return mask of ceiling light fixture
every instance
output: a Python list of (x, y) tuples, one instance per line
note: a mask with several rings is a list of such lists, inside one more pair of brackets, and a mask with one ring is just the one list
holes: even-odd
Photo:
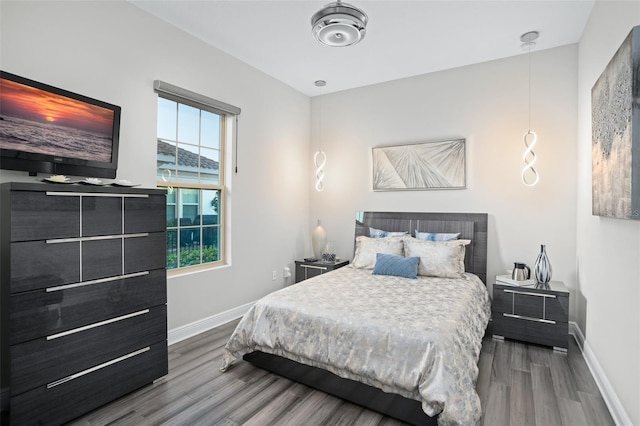
[(364, 38), (368, 19), (367, 15), (360, 9), (352, 5), (342, 2), (339, 0), (326, 5), (312, 16), (311, 21), (313, 35), (318, 42), (331, 47), (344, 47), (356, 44)]
[(525, 164), (522, 170), (521, 175), (522, 182), (527, 186), (533, 186), (537, 184), (539, 180), (539, 175), (535, 168), (533, 167), (536, 161), (536, 155), (533, 149), (537, 141), (537, 134), (531, 130), (531, 50), (535, 45), (539, 35), (538, 31), (531, 31), (522, 35), (520, 39), (522, 43), (521, 47), (528, 50), (528, 113), (529, 129), (523, 136), (523, 141), (526, 149), (523, 155), (523, 160)]

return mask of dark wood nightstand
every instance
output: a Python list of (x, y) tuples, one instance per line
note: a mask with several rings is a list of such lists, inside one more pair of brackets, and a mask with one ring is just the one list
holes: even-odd
[(295, 273), (295, 282), (297, 283), (304, 280), (345, 266), (349, 264), (348, 260), (328, 263), (320, 261), (313, 262), (301, 261), (295, 261), (296, 268)]
[(526, 287), (511, 286), (494, 283), (492, 308), (493, 316), (493, 338), (510, 338), (553, 347), (554, 350), (566, 351), (568, 347), (568, 330), (569, 292), (563, 283), (558, 281), (550, 281), (547, 286), (541, 285)]

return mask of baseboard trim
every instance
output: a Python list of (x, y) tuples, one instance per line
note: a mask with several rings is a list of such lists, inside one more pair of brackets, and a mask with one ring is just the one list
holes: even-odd
[(620, 401), (616, 393), (590, 347), (577, 323), (571, 321), (569, 324), (569, 332), (574, 338), (581, 350), (586, 363), (598, 387), (616, 425), (623, 426), (633, 426), (633, 425), (626, 411)]
[(577, 344), (582, 352), (584, 352), (584, 349), (585, 339), (584, 335), (576, 322), (572, 321), (569, 321), (569, 334), (573, 336)]
[(168, 345), (174, 344), (214, 328), (241, 317), (257, 302), (254, 301), (211, 316), (168, 331)]

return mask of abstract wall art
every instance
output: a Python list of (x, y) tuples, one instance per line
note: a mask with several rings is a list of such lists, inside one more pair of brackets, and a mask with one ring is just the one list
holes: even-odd
[(465, 139), (448, 140), (402, 145), (379, 146), (372, 149), (373, 161), (373, 191), (410, 190), (451, 189), (462, 189), (466, 188), (465, 157)]
[(592, 215), (608, 217), (640, 220), (640, 26), (636, 26), (631, 31), (604, 70), (592, 89)]

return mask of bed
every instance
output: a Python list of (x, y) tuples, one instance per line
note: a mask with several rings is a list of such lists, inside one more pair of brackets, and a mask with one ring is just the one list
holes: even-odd
[[(482, 339), (490, 314), (490, 305), (486, 287), (486, 247), (487, 215), (467, 213), (392, 213), (368, 212), (358, 214), (356, 222), (356, 252), (353, 264), (275, 292), (258, 301), (242, 319), (227, 343), (221, 370), (225, 371), (241, 357), (257, 366), (415, 425), (430, 424), (475, 424), (481, 419), (480, 403), (475, 387), (478, 371), (477, 365)], [(457, 262), (465, 265), (463, 270), (449, 276), (441, 276), (440, 263), (429, 266), (429, 259), (416, 250), (426, 248), (429, 256), (435, 248), (440, 253), (443, 247), (464, 247)], [(419, 270), (428, 272), (411, 279), (384, 270), (379, 266), (391, 259), (393, 267), (410, 263), (420, 257)], [(455, 234), (461, 242), (423, 242), (413, 238), (418, 231), (440, 236)], [(399, 243), (407, 256), (395, 256)], [(373, 269), (369, 268), (372, 255), (378, 257)], [(370, 238), (372, 233), (382, 231), (382, 238)]]

